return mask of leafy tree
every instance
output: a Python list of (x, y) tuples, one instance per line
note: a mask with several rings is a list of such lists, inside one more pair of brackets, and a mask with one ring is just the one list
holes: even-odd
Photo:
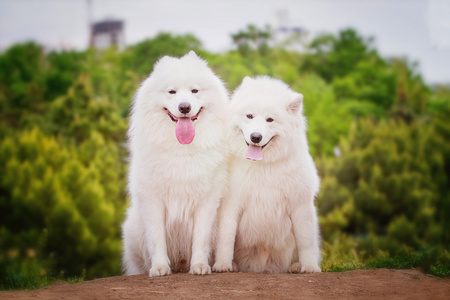
[(393, 255), (409, 255), (409, 251), (427, 251), (432, 244), (434, 248), (433, 253), (441, 255), (448, 246), (448, 235), (444, 229), (448, 226), (448, 210), (444, 212), (435, 210), (440, 206), (448, 206), (447, 192), (444, 197), (438, 191), (445, 188), (449, 177), (443, 161), (448, 160), (448, 154), (442, 144), (441, 134), (435, 131), (432, 127), (417, 123), (407, 124), (401, 121), (384, 121), (377, 123), (369, 118), (353, 124), (347, 140), (341, 142), (342, 157), (328, 159), (321, 162), (320, 171), (323, 177), (321, 190), (318, 201), (323, 233), (325, 238), (330, 241), (340, 236), (339, 232), (345, 232), (359, 238), (359, 251), (369, 257), (384, 250)]
[(250, 24), (247, 28), (231, 35), (233, 42), (237, 47), (240, 53), (244, 56), (248, 55), (252, 52), (256, 50), (263, 55), (267, 54), (269, 50), (269, 41), (271, 37), (271, 30), (269, 26), (263, 29), (259, 29), (257, 26)]
[(122, 213), (124, 201), (124, 192), (123, 167), (120, 160), (120, 152), (114, 144), (108, 143), (99, 135), (95, 135), (82, 143), (79, 149), (61, 144), (55, 138), (44, 135), (38, 128), (20, 132), (3, 140), (0, 145), (0, 166), (4, 175), (0, 184), (1, 196), (0, 202), (1, 214), (0, 230), (2, 237), (1, 241), (0, 272), (1, 282), (10, 281), (17, 285), (24, 276), (29, 276), (28, 269), (37, 271), (35, 276), (48, 274), (70, 276), (86, 273), (90, 277), (120, 272), (118, 261), (120, 254), (119, 229), (119, 217)]
[(156, 37), (144, 41), (130, 47), (125, 51), (123, 59), (121, 62), (122, 69), (131, 70), (139, 75), (139, 77), (144, 78), (148, 76), (152, 71), (154, 63), (159, 59), (166, 55), (179, 57), (185, 54), (191, 50), (201, 52), (201, 42), (194, 36), (190, 34), (174, 36), (168, 33), (159, 33)]
[(383, 59), (379, 55), (376, 50), (372, 48), (372, 38), (366, 39), (362, 38), (354, 29), (346, 29), (339, 32), (337, 36), (328, 34), (317, 37), (310, 45), (311, 53), (306, 55), (302, 69), (306, 71), (312, 71), (317, 73), (323, 78), (332, 84), (334, 90), (338, 101), (345, 105), (347, 110), (356, 116), (364, 116), (371, 115), (380, 118), (386, 115), (386, 111), (389, 111), (395, 101), (395, 94), (397, 78), (395, 70)]
[(394, 118), (401, 119), (407, 122), (410, 122), (417, 117), (425, 113), (428, 107), (429, 91), (428, 87), (425, 84), (420, 76), (415, 69), (416, 64), (410, 65), (407, 60), (401, 59), (393, 59), (393, 66), (396, 71), (397, 77), (396, 99), (395, 104), (392, 108), (391, 114)]
[(438, 115), (448, 110), (450, 106), (450, 85), (435, 85), (431, 90), (430, 98), (428, 104), (427, 109), (429, 113)]
[(48, 128), (50, 133), (71, 137), (78, 141), (88, 139), (92, 133), (101, 133), (104, 139), (112, 140), (118, 142), (122, 140), (125, 129), (125, 120), (118, 114), (119, 108), (113, 103), (106, 98), (92, 98), (92, 88), (89, 83), (87, 77), (81, 77), (75, 82), (66, 95), (55, 100), (51, 105), (49, 109), (49, 121)]
[(5, 254), (0, 256), (0, 278), (10, 286), (20, 286), (20, 281), (34, 279), (44, 275), (80, 276), (85, 275), (89, 278), (120, 273), (120, 224), (125, 203), (125, 166), (123, 160), (125, 153), (121, 146), (124, 137), (125, 121), (120, 115), (117, 107), (106, 99), (94, 99), (87, 77), (82, 77), (69, 89), (67, 94), (51, 103), (48, 113), (40, 119), (31, 118), (24, 124), (29, 124), (28, 129), (9, 131), (0, 144), (0, 169), (4, 175), (0, 183), (0, 252)]
[(376, 57), (371, 57), (373, 58), (361, 61), (356, 65), (354, 70), (350, 72), (344, 77), (335, 77), (332, 82), (333, 87), (338, 98), (342, 102), (347, 106), (350, 111), (359, 116), (364, 116), (370, 114), (379, 118), (383, 116), (391, 107), (395, 99), (396, 79), (396, 75), (394, 71), (387, 63)]
[(450, 145), (448, 141), (450, 140), (450, 125), (448, 121), (450, 117), (450, 96), (447, 94), (446, 98), (447, 106), (437, 113), (434, 120), (433, 128), (436, 135), (436, 139), (433, 145), (436, 149), (440, 149), (442, 155), (439, 167), (444, 170), (444, 174), (437, 172), (436, 180), (436, 184), (438, 188), (436, 191), (438, 195), (438, 201), (436, 209), (436, 213), (442, 225), (442, 229), (444, 233), (442, 243), (447, 246), (447, 250), (450, 246), (450, 218), (449, 214), (450, 210), (450, 191), (448, 187), (448, 183), (450, 180)]
[(46, 90), (45, 101), (51, 101), (60, 96), (65, 94), (73, 82), (73, 79), (78, 77), (81, 73), (86, 72), (86, 67), (84, 63), (87, 59), (86, 52), (66, 51), (59, 52), (53, 51), (46, 55), (46, 59), (48, 63), (48, 69), (46, 72), (45, 81)]
[(51, 52), (46, 55), (42, 47), (33, 42), (13, 46), (0, 56), (0, 126), (9, 127), (23, 127), (25, 120), (39, 118), (48, 108), (48, 103), (52, 101), (57, 97), (66, 93), (68, 88), (72, 85), (73, 81), (84, 69), (83, 64), (85, 57), (84, 52)]
[(334, 154), (334, 150), (339, 144), (340, 139), (347, 134), (350, 125), (353, 117), (345, 108), (337, 102), (333, 89), (322, 79), (316, 75), (308, 75), (300, 79), (293, 87), (304, 95), (304, 111), (308, 121), (308, 139), (311, 153), (313, 157), (330, 156)]
[(126, 203), (125, 186), (126, 154), (123, 144), (130, 101), (140, 82), (150, 73), (155, 62), (164, 55), (181, 56), (191, 50), (197, 51), (223, 80), (231, 91), (237, 87), (245, 76), (267, 75), (282, 79), (305, 96), (304, 110), (308, 120), (308, 141), (321, 177), (321, 190), (318, 200), (321, 227), (324, 234), (325, 270), (339, 270), (364, 266), (372, 258), (383, 259), (393, 266), (399, 266), (394, 256), (418, 257), (424, 267), (439, 275), (448, 275), (450, 271), (450, 197), (448, 186), (450, 175), (450, 126), (450, 89), (443, 85), (430, 88), (423, 82), (416, 65), (405, 59), (383, 59), (373, 47), (372, 40), (361, 37), (354, 29), (344, 29), (336, 35), (322, 35), (313, 41), (307, 54), (270, 46), (270, 29), (249, 26), (233, 35), (237, 50), (221, 53), (209, 53), (201, 48), (201, 43), (194, 35), (174, 35), (163, 33), (119, 52), (117, 49), (55, 52), (46, 53), (40, 45), (29, 43), (16, 45), (0, 54), (0, 204), (0, 288), (39, 286), (42, 276), (73, 276), (92, 277), (116, 274), (120, 272), (120, 225)]
[(267, 58), (259, 55), (251, 56), (243, 56), (240, 52), (234, 51), (221, 55), (210, 55), (206, 56), (210, 65), (225, 81), (232, 92), (237, 86), (239, 86), (245, 76), (253, 76), (265, 74), (272, 74), (273, 72)]
[(0, 122), (7, 122), (11, 124), (18, 125), (23, 109), (27, 109), (33, 111), (38, 110), (46, 91), (44, 81), (45, 56), (42, 47), (32, 42), (24, 44), (19, 44), (12, 47), (5, 51), (0, 57)]
[(330, 34), (323, 34), (313, 40), (310, 47), (312, 53), (305, 56), (305, 62), (303, 66), (303, 70), (312, 70), (320, 75), (324, 79), (329, 82), (335, 77), (344, 77), (356, 68), (359, 62), (366, 60), (371, 57), (378, 56), (377, 52), (371, 48), (372, 39), (365, 39), (358, 34), (354, 29), (346, 29), (339, 32), (337, 37)]

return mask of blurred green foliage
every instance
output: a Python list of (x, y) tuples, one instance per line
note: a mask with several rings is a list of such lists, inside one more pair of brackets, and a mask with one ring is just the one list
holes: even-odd
[(270, 46), (270, 28), (259, 29), (253, 25), (232, 36), (237, 49), (223, 53), (210, 53), (202, 49), (201, 42), (193, 35), (176, 36), (164, 33), (119, 52), (114, 48), (101, 52), (91, 50), (81, 51), (45, 52), (42, 46), (32, 43), (15, 45), (0, 54), (0, 241), (0, 289), (36, 287), (53, 278), (90, 278), (120, 274), (120, 257), (121, 249), (120, 228), (126, 205), (126, 166), (125, 131), (131, 98), (141, 82), (150, 73), (155, 62), (164, 55), (180, 56), (193, 49), (205, 58), (231, 91), (238, 86), (244, 76), (268, 75), (282, 79), (305, 96), (304, 107), (308, 122), (308, 136), (311, 152), (317, 164), (322, 181), (317, 203), (323, 237), (324, 271), (335, 271), (365, 267), (420, 267), (439, 276), (450, 276), (450, 122), (450, 86), (427, 86), (413, 64), (404, 59), (381, 57), (372, 45), (372, 40), (363, 38), (354, 29), (346, 29), (335, 35), (322, 35), (312, 41), (305, 52), (300, 53), (277, 46)]

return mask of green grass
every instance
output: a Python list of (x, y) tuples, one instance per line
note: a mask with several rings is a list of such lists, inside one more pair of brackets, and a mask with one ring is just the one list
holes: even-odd
[(343, 236), (341, 239), (337, 240), (333, 243), (324, 242), (322, 256), (323, 257), (322, 268), (323, 272), (337, 272), (348, 271), (358, 269), (372, 269), (376, 268), (399, 269), (407, 269), (420, 268), (423, 272), (440, 277), (450, 277), (450, 253), (438, 247), (426, 247), (419, 251), (409, 251), (406, 247), (398, 254), (394, 256), (384, 251), (379, 251), (373, 255), (368, 257), (364, 251), (357, 251), (358, 244), (354, 239)]
[(439, 263), (435, 266), (431, 266), (430, 269), (430, 274), (440, 277), (450, 277), (450, 265), (444, 265), (440, 263)]
[(13, 274), (15, 275), (9, 275), (4, 278), (0, 286), (0, 290), (19, 290), (34, 289), (47, 286), (51, 284), (55, 281), (50, 278), (46, 277), (35, 277), (23, 275), (19, 275)]
[[(425, 250), (413, 252), (409, 252), (405, 249), (402, 255), (390, 256), (387, 252), (379, 251), (370, 257), (363, 251), (358, 251), (358, 244), (355, 239), (344, 236), (332, 243), (323, 242), (323, 247), (322, 255), (323, 259), (321, 268), (323, 272), (340, 272), (361, 269), (385, 268), (390, 269), (406, 269), (419, 268), (426, 273), (441, 277), (446, 277), (450, 276), (450, 253), (439, 248), (429, 248)], [(10, 265), (8, 269), (3, 269), (3, 273), (0, 279), (0, 290), (13, 290), (34, 289), (44, 287), (52, 284), (58, 281), (64, 281), (70, 283), (76, 283), (86, 280), (86, 271), (80, 276), (70, 277), (64, 276), (62, 273), (58, 275), (48, 275), (42, 272), (42, 268), (37, 264), (23, 264)]]
[(418, 267), (420, 266), (420, 262), (417, 256), (405, 257), (407, 256), (402, 256), (398, 257), (383, 257), (374, 259), (369, 261), (365, 264), (366, 268), (378, 268), (399, 269), (409, 269), (413, 268)]
[(435, 265), (430, 265), (423, 257), (420, 253), (415, 253), (410, 256), (386, 257), (375, 259), (370, 261), (365, 264), (366, 268), (378, 268), (399, 269), (403, 269), (420, 268), (423, 272), (439, 277), (446, 277), (450, 276), (450, 264), (443, 264), (439, 262), (435, 263)]
[(63, 281), (71, 284), (81, 282), (85, 280), (85, 272), (80, 276), (69, 277), (65, 277), (61, 275), (53, 276), (41, 276), (33, 272), (28, 273), (19, 273), (9, 274), (0, 280), (0, 290), (28, 290), (41, 288), (52, 284), (58, 281)]

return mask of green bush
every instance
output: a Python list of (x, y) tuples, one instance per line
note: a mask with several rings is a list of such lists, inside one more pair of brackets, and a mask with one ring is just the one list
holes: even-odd
[(227, 84), (230, 91), (237, 87), (244, 76), (267, 75), (280, 78), (304, 95), (304, 112), (308, 119), (308, 141), (321, 178), (321, 189), (317, 202), (323, 239), (323, 271), (338, 271), (370, 267), (410, 268), (418, 266), (438, 276), (450, 276), (450, 192), (448, 185), (450, 174), (450, 88), (446, 86), (429, 87), (423, 82), (416, 65), (406, 59), (382, 58), (373, 47), (372, 40), (362, 37), (354, 29), (344, 29), (336, 35), (325, 35), (315, 38), (303, 54), (270, 45), (270, 30), (251, 26), (235, 34), (236, 50), (220, 53), (209, 53), (201, 48), (201, 42), (193, 35), (173, 35), (164, 33), (119, 52), (114, 48), (99, 52), (94, 50), (46, 53), (40, 45), (29, 43), (15, 45), (0, 54), (0, 205), (0, 288), (28, 288), (50, 283), (56, 278), (77, 280), (120, 274), (120, 227), (126, 205), (125, 180), (126, 168), (125, 131), (131, 98), (141, 82), (152, 70), (154, 63), (164, 55), (180, 56), (192, 49), (198, 52)]

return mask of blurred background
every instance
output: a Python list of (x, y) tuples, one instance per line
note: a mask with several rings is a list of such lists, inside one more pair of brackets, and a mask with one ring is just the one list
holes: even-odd
[(304, 95), (304, 112), (308, 119), (308, 141), (321, 178), (321, 190), (317, 200), (323, 243), (323, 271), (335, 271), (374, 267), (405, 268), (417, 267), (436, 276), (450, 276), (450, 50), (450, 2), (443, 0), (388, 1), (384, 0), (257, 1), (105, 0), (0, 0), (0, 289), (39, 287), (59, 279), (75, 281), (121, 274), (121, 225), (128, 202), (126, 192), (127, 152), (125, 146), (125, 135), (131, 99), (140, 82), (149, 75), (155, 62), (164, 55), (181, 56), (193, 49), (204, 58), (232, 92), (245, 76), (266, 74), (283, 80)]

